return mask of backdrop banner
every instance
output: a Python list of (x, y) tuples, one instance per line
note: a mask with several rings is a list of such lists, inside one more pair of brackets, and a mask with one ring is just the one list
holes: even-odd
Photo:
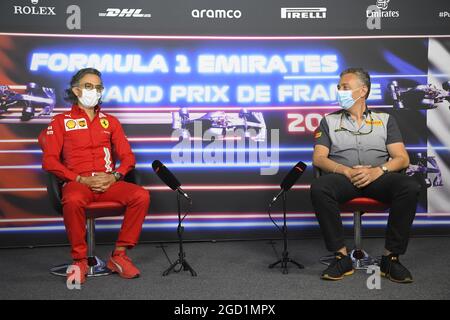
[[(288, 214), (292, 237), (318, 236), (319, 230), (310, 200), (309, 189), (313, 176), (311, 167), (314, 132), (323, 116), (337, 110), (336, 87), (340, 72), (349, 67), (362, 67), (371, 73), (372, 87), (367, 103), (372, 110), (390, 113), (398, 122), (412, 163), (405, 174), (415, 177), (423, 185), (413, 229), (415, 235), (448, 235), (450, 231), (450, 109), (450, 45), (448, 4), (435, 0), (424, 8), (420, 1), (301, 1), (229, 1), (225, 3), (206, 1), (128, 1), (125, 9), (121, 1), (81, 1), (76, 6), (67, 1), (1, 1), (0, 30), (0, 246), (67, 243), (62, 218), (51, 208), (45, 186), (47, 175), (41, 168), (42, 153), (36, 139), (39, 132), (48, 126), (52, 116), (71, 109), (64, 98), (71, 76), (80, 68), (93, 67), (101, 71), (105, 89), (100, 110), (118, 118), (122, 124), (135, 154), (143, 186), (153, 193), (141, 240), (162, 241), (176, 239), (176, 195), (158, 179), (151, 168), (152, 161), (159, 159), (177, 176), (193, 199), (193, 205), (185, 221), (187, 240), (272, 238), (279, 235), (266, 213), (268, 202), (277, 193), (283, 176), (300, 160), (308, 165), (307, 171), (288, 194)], [(113, 241), (120, 227), (121, 217), (100, 219), (97, 224), (99, 241)], [(368, 234), (383, 236), (388, 212), (365, 214), (363, 225)], [(344, 226), (352, 233), (352, 213), (343, 213)], [(274, 218), (281, 224), (281, 207), (275, 207)]]

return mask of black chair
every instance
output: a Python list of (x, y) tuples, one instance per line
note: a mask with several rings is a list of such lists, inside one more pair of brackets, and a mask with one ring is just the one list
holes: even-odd
[[(88, 264), (89, 266), (88, 277), (109, 275), (112, 272), (106, 267), (106, 263), (94, 254), (95, 248), (95, 221), (97, 218), (104, 217), (121, 216), (125, 211), (126, 207), (116, 202), (92, 202), (85, 208), (86, 220), (86, 234), (88, 249)], [(62, 197), (62, 187), (63, 183), (59, 178), (48, 172), (47, 185), (47, 191), (51, 204), (55, 211), (62, 215), (62, 205), (61, 201)], [(72, 264), (61, 264), (50, 269), (51, 273), (58, 276), (66, 276), (66, 270)], [(124, 180), (131, 183), (138, 184), (140, 182), (138, 173), (136, 170), (132, 170), (125, 176)]]

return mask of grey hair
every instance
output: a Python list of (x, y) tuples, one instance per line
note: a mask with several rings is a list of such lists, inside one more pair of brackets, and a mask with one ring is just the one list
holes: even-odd
[[(73, 75), (70, 82), (70, 87), (64, 91), (66, 95), (65, 95), (64, 99), (69, 102), (73, 103), (77, 103), (78, 99), (78, 98), (72, 91), (72, 87), (73, 87), (79, 84), (79, 82), (84, 76), (88, 74), (92, 74), (97, 75), (101, 80), (101, 72), (94, 68), (83, 68), (85, 69), (81, 69)], [(101, 104), (101, 101), (99, 101), (99, 104)]]
[(368, 91), (365, 97), (365, 99), (367, 99), (370, 93), (371, 87), (371, 83), (370, 76), (368, 72), (362, 68), (348, 68), (341, 72), (340, 77), (341, 77), (346, 74), (355, 74), (364, 86), (365, 85), (368, 89)]

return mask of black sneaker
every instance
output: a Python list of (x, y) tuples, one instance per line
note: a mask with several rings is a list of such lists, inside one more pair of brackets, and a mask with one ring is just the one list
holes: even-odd
[(352, 261), (350, 257), (342, 254), (342, 253), (337, 252), (334, 260), (330, 264), (326, 270), (324, 270), (320, 278), (326, 280), (332, 280), (334, 281), (338, 280), (342, 280), (346, 276), (352, 275), (354, 272)]
[(390, 254), (389, 256), (382, 256), (380, 266), (381, 276), (382, 276), (394, 282), (401, 283), (412, 283), (413, 279), (411, 273), (400, 263), (398, 255), (394, 254)]

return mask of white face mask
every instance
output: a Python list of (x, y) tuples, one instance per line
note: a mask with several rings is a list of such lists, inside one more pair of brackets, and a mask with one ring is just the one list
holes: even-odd
[(77, 98), (82, 105), (83, 106), (87, 108), (92, 108), (96, 106), (101, 97), (101, 93), (94, 89), (90, 90), (88, 90), (84, 88), (83, 90), (82, 88), (82, 96)]

